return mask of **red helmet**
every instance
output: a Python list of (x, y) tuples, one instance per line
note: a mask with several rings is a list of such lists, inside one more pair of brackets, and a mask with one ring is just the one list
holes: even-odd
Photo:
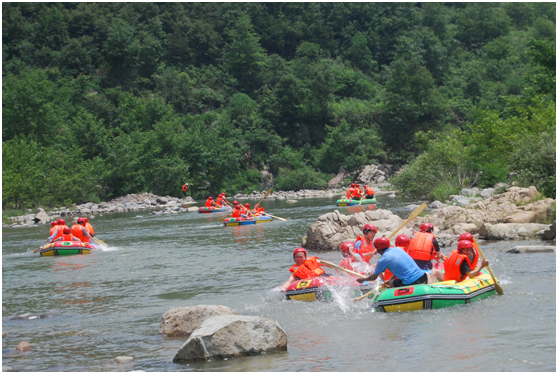
[(245, 203), (244, 206), (245, 208), (249, 209), (250, 208), (250, 204), (249, 203)]
[(238, 204), (237, 203), (234, 207), (235, 209), (240, 210), (241, 208), (242, 207)]
[(340, 250), (343, 252), (349, 253), (349, 251), (350, 249), (354, 250), (354, 245), (352, 242), (348, 241), (341, 243)]
[(78, 224), (85, 223), (84, 218), (80, 217), (77, 219), (77, 222)]
[(298, 248), (296, 248), (293, 252), (293, 258), (295, 257), (296, 253), (302, 252), (306, 255), (304, 256), (307, 257), (307, 252), (304, 248), (300, 247)]
[(382, 238), (379, 238), (374, 241), (374, 245), (377, 249), (381, 250), (386, 249), (390, 247), (390, 241), (389, 239), (385, 237), (380, 237)]
[(461, 241), (466, 240), (471, 242), (472, 244), (474, 241), (474, 239), (472, 234), (465, 232), (467, 233), (463, 233), (460, 235), (458, 240)]
[(65, 225), (65, 220), (63, 219), (59, 219), (58, 221), (58, 225)]
[(66, 227), (63, 229), (63, 234), (70, 234), (71, 232), (70, 228)]
[(238, 201), (234, 200), (233, 203), (233, 205), (238, 205), (239, 204)]
[(432, 224), (428, 223), (424, 223), (419, 226), (420, 232), (432, 232), (434, 230), (434, 226)]
[(223, 191), (221, 194), (224, 198), (226, 195)]
[(209, 200), (213, 200), (213, 197), (210, 196), (208, 199)]
[(51, 226), (53, 227), (58, 225), (58, 221), (56, 220), (51, 222)]
[(410, 242), (410, 238), (408, 236), (404, 235), (399, 235), (398, 237), (397, 235), (395, 242), (395, 246), (400, 247), (398, 246), (406, 247), (408, 246)]
[(458, 244), (457, 249), (460, 250), (467, 248), (473, 248), (473, 243), (468, 240), (462, 240), (458, 242)]
[(377, 229), (374, 225), (370, 224), (366, 224), (363, 228), (363, 232), (365, 233), (369, 231), (374, 231), (372, 232), (377, 233), (378, 230)]
[(87, 217), (83, 217), (84, 224), (85, 223), (89, 222), (88, 221)]

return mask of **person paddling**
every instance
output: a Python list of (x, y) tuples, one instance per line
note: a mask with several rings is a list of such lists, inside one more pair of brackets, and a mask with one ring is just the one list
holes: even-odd
[[(366, 265), (361, 256), (354, 251), (356, 250), (353, 243), (349, 241), (341, 243), (340, 250), (342, 254), (343, 258), (339, 265), (341, 267), (345, 269), (353, 271), (359, 271), (354, 269), (356, 268), (363, 269)], [(361, 273), (364, 274), (364, 272)]]
[(307, 257), (307, 253), (305, 249), (300, 247), (293, 250), (293, 257), (295, 264), (289, 270), (291, 274), (288, 280), (283, 285), (279, 287), (282, 292), (286, 292), (287, 288), (294, 282), (303, 279), (309, 279), (326, 275), (325, 271), (320, 266), (321, 264), (318, 257)]
[(95, 232), (93, 227), (88, 221), (87, 217), (81, 217), (83, 218), (84, 226), (90, 235), (91, 237), (95, 237)]
[(53, 242), (60, 241), (80, 241), (80, 239), (72, 235), (72, 232), (70, 228), (66, 227), (63, 230), (63, 234), (59, 237), (58, 238), (53, 240)]
[(368, 199), (373, 199), (374, 197), (374, 192), (372, 188), (367, 185), (364, 185), (364, 190), (365, 198)]
[(360, 200), (362, 196), (362, 192), (359, 184), (355, 184), (355, 185), (352, 192), (351, 197), (352, 200)]
[(232, 213), (232, 218), (242, 218), (247, 219), (248, 217), (247, 215), (243, 213), (242, 208), (239, 204), (236, 204)]
[[(402, 249), (407, 253), (407, 249), (410, 242), (410, 238), (408, 236), (404, 235), (399, 235), (398, 237), (397, 235), (395, 242), (395, 246)], [(388, 269), (387, 268), (381, 277), (386, 283), (389, 279), (390, 280), (393, 275), (393, 273)]]
[(430, 270), (433, 268), (432, 259), (440, 260), (445, 258), (443, 254), (440, 251), (439, 245), (433, 233), (434, 227), (431, 223), (422, 223), (419, 228), (420, 232), (415, 233), (411, 239), (408, 248), (408, 253), (415, 261), (420, 268), (424, 270)]
[(210, 198), (209, 196), (205, 203), (205, 207), (209, 207), (210, 208), (215, 206), (216, 205), (213, 199), (214, 198), (210, 196)]
[(376, 252), (373, 243), (375, 235), (378, 230), (374, 225), (370, 224), (366, 224), (363, 228), (363, 236), (358, 236), (355, 242), (355, 247), (357, 251), (362, 257), (364, 261), (368, 264), (370, 264), (370, 261)]
[(353, 192), (354, 187), (354, 183), (352, 183), (351, 182), (350, 187), (346, 192), (346, 196), (348, 200), (350, 200)]
[(444, 281), (453, 280), (460, 282), (466, 279), (467, 277), (472, 278), (476, 277), (481, 271), (481, 269), (489, 265), (489, 261), (485, 260), (481, 261), (481, 263), (477, 265), (479, 258), (478, 251), (475, 251), (474, 244), (468, 240), (462, 240), (458, 242), (457, 250), (453, 250), (444, 262), (444, 266), (445, 272), (443, 278)]
[(57, 221), (57, 225), (56, 228), (48, 239), (49, 242), (52, 242), (63, 235), (63, 230), (64, 228), (68, 228), (68, 226), (66, 226), (65, 221), (64, 219), (60, 219)]
[(72, 227), (71, 231), (72, 235), (79, 239), (82, 242), (87, 243), (91, 243), (91, 239), (90, 241), (91, 236), (88, 230), (86, 229), (84, 220), (81, 216), (77, 221)]

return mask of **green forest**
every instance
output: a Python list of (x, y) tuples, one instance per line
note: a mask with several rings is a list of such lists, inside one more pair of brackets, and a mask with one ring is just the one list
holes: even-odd
[(260, 189), (261, 171), (272, 172), (276, 190), (323, 188), (342, 165), (349, 172), (371, 163), (389, 163), (403, 168), (390, 182), (406, 194), (440, 199), (469, 186), (487, 187), (511, 179), (518, 185), (535, 185), (546, 196), (556, 196), (556, 3), (148, 3), (3, 3), (2, 108), (2, 205), (6, 209), (101, 201), (130, 193), (149, 192), (160, 195), (181, 196), (181, 185), (188, 181), (193, 198), (203, 198), (222, 191), (232, 194)]

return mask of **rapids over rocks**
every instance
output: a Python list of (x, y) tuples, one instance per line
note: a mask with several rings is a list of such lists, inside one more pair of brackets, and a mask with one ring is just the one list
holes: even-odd
[[(512, 254), (505, 252), (515, 245), (546, 245), (537, 239), (479, 243), (505, 291), (505, 296), (495, 296), (468, 305), (442, 309), (389, 314), (373, 312), (368, 299), (353, 303), (351, 290), (339, 289), (332, 302), (306, 302), (289, 300), (275, 288), (287, 280), (292, 262), (292, 253), (317, 217), (337, 209), (345, 215), (376, 206), (335, 207), (338, 197), (303, 199), (291, 205), (282, 200), (266, 201), (262, 204), (266, 210), (289, 221), (274, 220), (265, 224), (222, 228), (219, 214), (184, 213), (161, 215), (134, 212), (107, 214), (92, 221), (97, 235), (109, 245), (88, 255), (42, 257), (31, 253), (49, 233), (46, 226), (23, 230), (3, 229), (2, 254), (2, 299), (3, 365), (24, 371), (298, 371), (534, 371), (556, 371), (556, 256), (555, 252)], [(242, 315), (265, 317), (279, 322), (288, 335), (288, 351), (224, 361), (173, 363), (172, 359), (185, 339), (164, 337), (157, 333), (163, 314), (171, 308), (201, 304), (226, 305)], [(391, 210), (405, 219), (410, 212), (402, 208), (413, 202), (380, 199), (378, 208)], [(340, 252), (308, 252), (337, 264), (341, 259)], [(32, 350), (22, 352), (14, 350), (21, 341), (28, 341)], [(118, 364), (113, 362), (116, 356), (132, 356), (133, 362)], [(45, 318), (15, 318), (26, 313), (45, 314)], [(451, 248), (442, 248), (447, 255)]]

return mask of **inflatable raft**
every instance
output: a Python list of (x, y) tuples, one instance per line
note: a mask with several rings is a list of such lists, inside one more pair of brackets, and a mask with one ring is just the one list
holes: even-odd
[(40, 256), (65, 256), (81, 254), (87, 254), (91, 252), (95, 248), (92, 244), (88, 243), (84, 243), (79, 241), (58, 241), (46, 244), (41, 247), (39, 251)]
[(333, 301), (333, 294), (332, 289), (349, 287), (353, 291), (350, 297), (357, 297), (372, 290), (374, 285), (367, 282), (361, 285), (353, 279), (348, 277), (328, 277), (322, 276), (315, 278), (297, 281), (292, 283), (286, 290), (286, 296), (287, 300), (309, 301)]
[(228, 207), (214, 208), (216, 207), (201, 207), (198, 209), (198, 213), (204, 213), (202, 214), (213, 213), (228, 212), (232, 211), (232, 208)]
[(231, 217), (227, 218), (223, 221), (224, 226), (233, 226), (248, 225), (261, 223), (272, 222), (272, 217), (271, 217), (267, 215), (259, 215), (261, 216), (256, 216), (253, 218), (235, 218)]
[(347, 206), (364, 205), (375, 204), (377, 203), (376, 198), (370, 199), (362, 199), (362, 203), (360, 203), (360, 200), (356, 200), (343, 198), (344, 199), (341, 199), (337, 200), (337, 206)]
[(479, 274), (476, 278), (468, 279), (461, 282), (449, 281), (442, 282), (426, 285), (425, 284), (394, 288), (385, 289), (377, 295), (371, 295), (374, 309), (379, 312), (401, 312), (428, 309), (437, 309), (466, 304), (479, 300), (484, 299), (496, 293), (493, 279), (490, 275), (485, 273), (483, 268), (483, 273)]

